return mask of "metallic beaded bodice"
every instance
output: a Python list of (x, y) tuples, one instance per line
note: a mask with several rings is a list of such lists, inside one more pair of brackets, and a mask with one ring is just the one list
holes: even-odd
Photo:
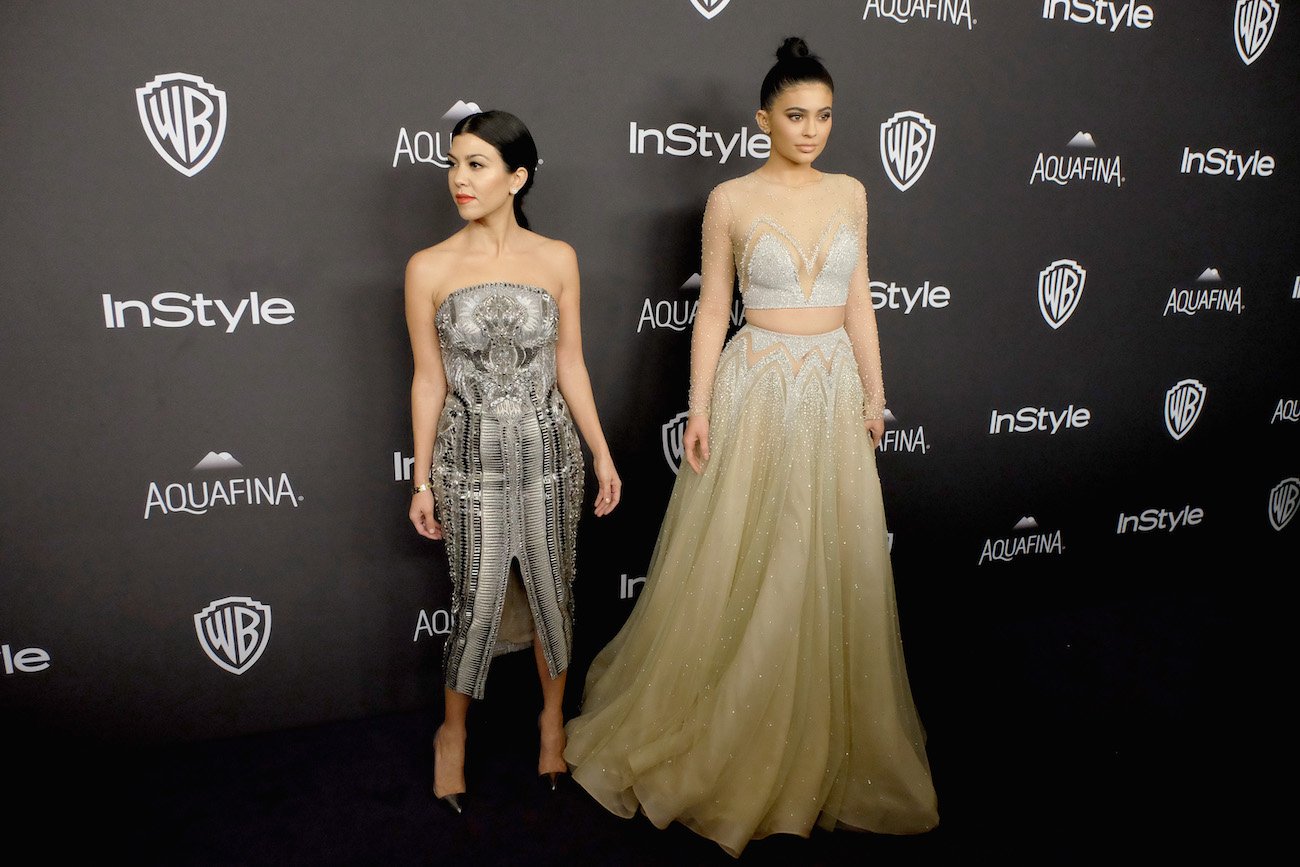
[(819, 181), (798, 188), (784, 187), (754, 174), (732, 182), (728, 198), (732, 211), (732, 244), (740, 289), (747, 309), (766, 309), (845, 306), (851, 279), (859, 259), (860, 240), (863, 229), (861, 216), (855, 214), (855, 182), (845, 176), (823, 176)]
[[(745, 305), (750, 309), (843, 306), (847, 300), (849, 282), (857, 262), (856, 236), (852, 228), (835, 220), (826, 227), (826, 233), (811, 250), (805, 253), (796, 240), (771, 219), (762, 219), (751, 229), (742, 259), (746, 264), (742, 272), (741, 289)], [(801, 289), (801, 274), (814, 275), (811, 290), (806, 296)]]
[(494, 282), (463, 287), (452, 292), (444, 301), (435, 316), (446, 377), (450, 388), (475, 410), (500, 417), (518, 417), (545, 403), (556, 384), (555, 342), (557, 338), (559, 313), (556, 301), (545, 289), (519, 284)]

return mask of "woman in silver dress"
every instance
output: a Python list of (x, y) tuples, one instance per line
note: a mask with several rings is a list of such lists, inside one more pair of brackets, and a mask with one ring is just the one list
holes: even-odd
[(600, 425), (581, 346), (578, 267), (573, 247), (530, 231), (521, 206), (537, 166), (537, 151), (529, 131), (513, 114), (490, 111), (467, 116), (455, 126), (449, 152), (448, 186), (465, 226), (446, 240), (413, 255), (406, 269), (406, 315), (414, 359), (412, 410), (415, 466), (422, 481), (414, 487), (409, 516), (419, 534), (446, 542), (452, 586), (452, 630), (445, 649), (445, 714), (434, 740), (434, 795), (458, 813), (464, 791), (466, 718), (471, 698), (481, 698), (492, 656), (532, 646), (543, 693), (538, 770), (554, 787), (557, 774), (565, 772), (562, 700), (572, 644), (572, 589), (577, 521), (583, 489), (583, 461), (574, 421), (590, 449), (599, 486), (594, 513), (603, 517), (619, 504), (621, 485)]
[[(851, 176), (822, 173), (813, 167), (831, 132), (832, 78), (799, 38), (784, 43), (761, 89), (757, 123), (772, 139), (771, 155), (763, 167), (714, 188), (704, 214), (701, 294), (693, 332), (685, 465), (676, 481), (640, 598), (625, 626), (590, 666), (581, 715), (570, 721), (567, 754), (576, 780), (612, 812), (627, 817), (641, 809), (659, 827), (678, 820), (738, 856), (751, 838), (842, 826), (898, 835), (926, 831), (938, 822), (934, 787), (903, 660), (874, 447), (883, 433), (884, 388), (867, 268), (867, 204), (864, 186)], [(736, 276), (746, 307), (746, 323), (724, 347)]]

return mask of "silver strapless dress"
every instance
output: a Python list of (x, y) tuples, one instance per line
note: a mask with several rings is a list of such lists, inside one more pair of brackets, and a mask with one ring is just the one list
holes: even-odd
[[(557, 387), (556, 357), (559, 311), (555, 299), (542, 288), (508, 283), (486, 283), (456, 289), (442, 304), (435, 317), (449, 391), (438, 425), (431, 478), (439, 520), (443, 526), (452, 582), (452, 629), (444, 653), (447, 687), (481, 699), (492, 655), (528, 646), (528, 642), (500, 636), (504, 610), (525, 594), (532, 626), (540, 640), (552, 678), (567, 669), (571, 655), (576, 532), (583, 489), (583, 462), (579, 440), (567, 407)], [(517, 561), (524, 594), (512, 593), (511, 566)]]

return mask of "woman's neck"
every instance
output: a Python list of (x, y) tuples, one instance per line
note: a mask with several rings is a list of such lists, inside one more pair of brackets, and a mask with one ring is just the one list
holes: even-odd
[(511, 211), (505, 208), (476, 220), (469, 222), (464, 229), (467, 242), (471, 247), (489, 255), (501, 255), (516, 239), (522, 230)]
[(804, 186), (815, 182), (821, 179), (823, 173), (813, 168), (811, 163), (804, 164), (793, 162), (777, 154), (773, 153), (764, 165), (758, 169), (755, 173), (766, 180), (790, 187)]

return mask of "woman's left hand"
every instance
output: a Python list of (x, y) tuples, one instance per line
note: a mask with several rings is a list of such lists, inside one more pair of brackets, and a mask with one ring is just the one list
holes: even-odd
[(593, 465), (599, 484), (599, 488), (595, 505), (595, 514), (599, 517), (610, 513), (619, 504), (621, 497), (621, 480), (618, 475), (611, 457), (607, 455), (594, 460)]
[(865, 420), (865, 426), (868, 433), (871, 438), (873, 448), (878, 447), (883, 437), (885, 426), (883, 418)]

